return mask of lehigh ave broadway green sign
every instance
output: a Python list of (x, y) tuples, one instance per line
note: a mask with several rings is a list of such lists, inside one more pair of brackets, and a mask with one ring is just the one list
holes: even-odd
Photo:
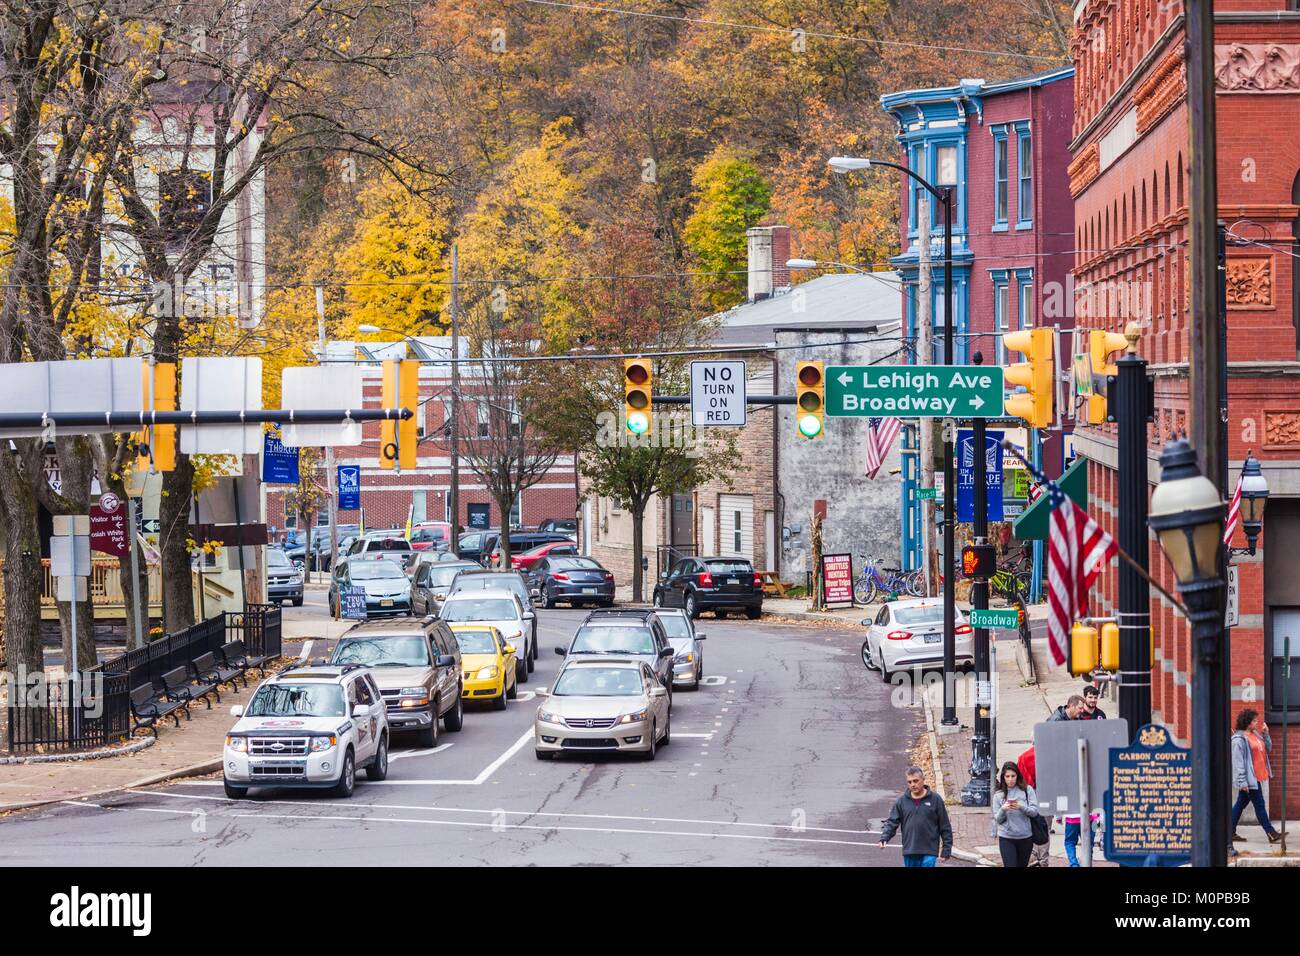
[(946, 417), (1000, 417), (1003, 413), (1003, 369), (995, 366), (827, 366), (826, 371), (826, 414), (832, 416)]

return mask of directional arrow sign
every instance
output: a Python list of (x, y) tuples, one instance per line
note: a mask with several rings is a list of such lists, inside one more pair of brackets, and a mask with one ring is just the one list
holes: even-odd
[(826, 370), (826, 415), (834, 416), (943, 417), (1001, 417), (1003, 413), (1003, 368), (994, 366), (829, 366)]

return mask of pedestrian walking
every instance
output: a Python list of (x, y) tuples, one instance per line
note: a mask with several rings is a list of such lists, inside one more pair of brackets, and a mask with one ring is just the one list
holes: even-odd
[(1039, 815), (1033, 786), (1023, 782), (1019, 769), (1015, 763), (1008, 761), (1003, 766), (999, 774), (992, 798), (992, 809), (1003, 866), (1007, 868), (1023, 868), (1029, 865), (1034, 843), (1033, 819)]
[(1084, 703), (1083, 696), (1075, 694), (1070, 696), (1065, 704), (1057, 708), (1048, 719), (1050, 721), (1077, 720)]
[(1082, 692), (1082, 706), (1076, 718), (1085, 720), (1106, 719), (1106, 714), (1097, 705), (1099, 700), (1100, 692), (1096, 685), (1086, 684)]
[(1235, 831), (1246, 804), (1253, 804), (1258, 821), (1264, 830), (1270, 843), (1277, 843), (1281, 838), (1270, 821), (1263, 795), (1263, 783), (1271, 777), (1270, 755), (1271, 751), (1271, 738), (1267, 725), (1253, 708), (1245, 708), (1238, 716), (1230, 743), (1234, 786), (1239, 791), (1232, 813), (1232, 841), (1245, 840)]
[(946, 862), (951, 857), (953, 842), (951, 825), (944, 801), (926, 785), (923, 769), (913, 765), (905, 772), (906, 790), (895, 802), (888, 818), (883, 824), (879, 846), (883, 849), (900, 829), (904, 867), (935, 867), (937, 856)]

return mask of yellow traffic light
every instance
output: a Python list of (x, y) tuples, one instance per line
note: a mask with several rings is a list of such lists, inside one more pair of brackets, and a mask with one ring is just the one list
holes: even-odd
[(1097, 628), (1081, 623), (1074, 623), (1071, 633), (1071, 646), (1069, 666), (1071, 675), (1077, 676), (1089, 673), (1097, 669), (1099, 660), (1098, 633)]
[(1018, 331), (1005, 335), (1003, 341), (1007, 350), (1021, 352), (1028, 358), (1027, 362), (1010, 365), (1004, 371), (1006, 384), (1025, 386), (1026, 392), (1007, 396), (1004, 407), (1006, 414), (1022, 418), (1034, 428), (1046, 428), (1052, 423), (1054, 407), (1054, 351), (1053, 330), (1045, 327)]
[[(135, 469), (142, 474), (149, 471), (151, 458), (154, 471), (173, 471), (176, 466), (176, 426), (172, 424), (147, 426), (143, 431), (134, 434), (137, 444), (148, 447), (148, 454), (140, 454), (137, 458)], [(142, 384), (143, 408), (147, 411), (175, 411), (177, 407), (176, 365), (172, 363), (159, 363), (151, 366), (146, 364), (142, 369)]]
[(1106, 422), (1108, 417), (1107, 396), (1102, 386), (1102, 392), (1098, 393), (1098, 378), (1117, 374), (1118, 370), (1116, 366), (1107, 362), (1108, 357), (1113, 353), (1127, 348), (1128, 340), (1124, 334), (1097, 330), (1090, 330), (1089, 337), (1090, 365), (1093, 378), (1093, 392), (1088, 398), (1087, 420), (1091, 424), (1100, 424)]
[(381, 421), (380, 458), (379, 464), (381, 468), (413, 469), (417, 466), (419, 425), (419, 399), (418, 378), (420, 362), (416, 360), (388, 360), (383, 363), (383, 375), (381, 400), (384, 408), (409, 408), (413, 415), (408, 419)]
[(647, 359), (624, 359), (625, 423), (626, 430), (633, 435), (641, 435), (650, 431), (652, 410), (652, 390), (653, 378), (651, 361)]
[(813, 439), (821, 437), (823, 432), (825, 400), (824, 362), (819, 361), (796, 361), (796, 412), (798, 433), (804, 438)]
[(1102, 624), (1100, 631), (1100, 665), (1102, 669), (1113, 672), (1118, 672), (1120, 663), (1120, 631), (1118, 625), (1111, 620)]

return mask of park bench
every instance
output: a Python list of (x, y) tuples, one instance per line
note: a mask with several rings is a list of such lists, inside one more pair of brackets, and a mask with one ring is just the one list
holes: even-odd
[(184, 665), (163, 673), (161, 678), (165, 694), (170, 700), (183, 702), (187, 707), (189, 703), (202, 698), (210, 710), (213, 705), (209, 695), (216, 692), (215, 684), (201, 681), (197, 683), (192, 682), (189, 666)]
[(246, 670), (251, 669), (258, 669), (265, 677), (267, 664), (276, 659), (276, 655), (249, 655), (243, 641), (237, 640), (226, 644), (221, 649), (222, 654), (228, 665), (232, 667), (242, 667)]
[(199, 683), (209, 682), (215, 685), (218, 702), (220, 701), (219, 687), (223, 684), (228, 684), (233, 691), (238, 692), (238, 680), (243, 672), (239, 668), (229, 667), (219, 662), (215, 652), (207, 652), (190, 662), (191, 674)]
[(157, 738), (157, 721), (169, 716), (175, 721), (175, 726), (179, 727), (179, 718), (178, 711), (184, 711), (188, 720), (191, 718), (184, 702), (159, 698), (151, 684), (145, 684), (132, 689), (130, 693), (130, 704), (135, 723), (135, 729), (146, 728)]

